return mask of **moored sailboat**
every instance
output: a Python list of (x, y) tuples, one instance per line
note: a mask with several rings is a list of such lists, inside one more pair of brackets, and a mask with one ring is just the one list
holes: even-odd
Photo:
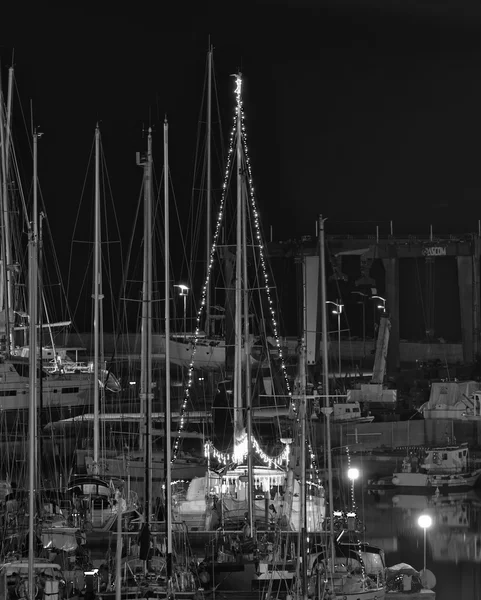
[[(32, 219), (28, 226), (28, 269), (29, 301), (28, 309), (30, 318), (29, 331), (29, 340), (30, 356), (29, 360), (28, 421), (28, 483), (27, 487), (28, 503), (26, 558), (12, 557), (0, 566), (0, 598), (21, 597), (34, 597), (40, 600), (48, 598), (59, 598), (60, 587), (63, 580), (60, 566), (38, 557), (38, 542), (37, 531), (38, 519), (37, 498), (40, 488), (39, 466), (41, 457), (38, 447), (38, 431), (37, 426), (40, 391), (40, 380), (37, 368), (38, 285), (38, 226), (37, 215), (38, 211), (37, 198), (37, 144), (38, 138), (36, 130), (33, 136), (34, 162), (34, 177)], [(3, 132), (3, 117), (0, 123)]]
[(321, 281), (321, 300), (323, 359), (323, 388), (326, 392), (324, 398), (324, 405), (321, 409), (326, 418), (326, 449), (328, 469), (327, 483), (329, 494), (328, 515), (329, 531), (327, 531), (318, 551), (311, 554), (309, 569), (311, 578), (310, 585), (311, 595), (331, 598), (335, 600), (381, 600), (385, 597), (384, 560), (382, 551), (361, 541), (355, 527), (356, 516), (354, 512), (349, 515), (346, 530), (335, 536), (334, 524), (335, 518), (333, 491), (333, 474), (330, 426), (333, 409), (329, 392), (329, 377), (327, 345), (328, 334), (326, 308), (326, 286), (324, 220), (321, 215), (319, 222), (320, 273)]
[[(0, 282), (0, 409), (8, 426), (21, 420), (27, 421), (29, 385), (29, 343), (27, 334), (30, 323), (30, 316), (27, 308), (30, 285), (25, 285), (24, 244), (20, 233), (29, 227), (24, 221), (28, 213), (14, 153), (11, 131), (12, 91), (14, 79), (13, 68), (9, 68), (8, 108), (5, 115), (3, 94), (0, 99), (0, 128), (1, 140), (0, 149), (1, 161), (0, 176), (1, 224), (2, 228)], [(55, 370), (38, 361), (42, 381), (41, 388), (40, 417), (52, 419), (81, 414), (87, 408), (91, 407), (95, 382), (91, 374), (80, 369)], [(47, 245), (42, 226), (43, 219), (39, 219), (37, 230), (40, 248)], [(41, 347), (42, 330), (56, 325), (42, 322), (42, 317), (36, 324)], [(40, 284), (39, 304), (45, 311), (46, 301)], [(39, 260), (39, 282), (44, 277)], [(58, 323), (66, 327), (70, 321)], [(37, 353), (42, 356), (38, 348)]]
[[(170, 379), (168, 347), (166, 351), (166, 380), (165, 425), (166, 433), (163, 477), (163, 488), (165, 520), (158, 520), (162, 502), (157, 505), (153, 500), (152, 405), (153, 398), (151, 337), (152, 333), (152, 213), (152, 135), (149, 129), (147, 154), (144, 166), (144, 256), (142, 299), (142, 344), (141, 403), (144, 414), (144, 487), (143, 520), (136, 532), (137, 542), (135, 551), (123, 524), (120, 515), (120, 495), (117, 503), (116, 530), (117, 541), (115, 561), (115, 580), (110, 589), (106, 589), (103, 594), (104, 598), (138, 597), (140, 592), (159, 598), (170, 598), (175, 593), (187, 598), (193, 596), (196, 590), (195, 580), (189, 562), (191, 558), (186, 550), (188, 546), (185, 538), (186, 528), (172, 520), (171, 496), (172, 473), (171, 468), (171, 426)], [(164, 216), (165, 234), (165, 329), (167, 336), (170, 328), (169, 223), (168, 125), (166, 120), (164, 126), (164, 177), (165, 211)], [(183, 555), (174, 554), (174, 541), (178, 541), (183, 538)]]
[[(234, 301), (230, 311), (234, 316), (232, 356), (226, 355), (226, 371), (229, 377), (225, 393), (225, 407), (218, 405), (216, 409), (228, 415), (220, 420), (228, 424), (230, 412), (233, 418), (233, 436), (226, 436), (228, 447), (221, 448), (220, 438), (207, 441), (205, 449), (208, 466), (205, 475), (190, 482), (183, 497), (178, 494), (173, 507), (178, 520), (185, 521), (191, 532), (191, 542), (194, 547), (210, 540), (203, 565), (211, 585), (240, 589), (274, 586), (285, 590), (291, 587), (296, 567), (296, 549), (300, 530), (319, 531), (323, 520), (324, 507), (323, 488), (317, 480), (309, 480), (309, 492), (304, 493), (304, 468), (298, 464), (301, 453), (299, 449), (306, 440), (297, 428), (296, 406), (283, 360), (277, 330), (277, 324), (262, 237), (247, 146), (242, 101), (242, 76), (236, 75), (236, 108), (225, 175), (221, 205), (208, 264), (207, 283), (211, 275), (211, 268), (218, 251), (219, 233), (222, 227), (234, 233), (223, 242), (223, 259), (231, 261), (232, 278), (225, 293)], [(250, 354), (249, 340), (253, 334), (251, 314), (256, 309), (262, 322), (266, 362), (272, 363), (272, 373), (278, 371), (284, 380), (284, 394), (291, 402), (291, 422), (296, 432), (282, 438), (268, 454), (257, 440), (252, 429), (252, 399), (256, 391), (257, 381), (264, 376), (247, 358)], [(230, 175), (236, 162), (236, 183), (235, 226), (229, 229), (224, 222)], [(195, 348), (189, 368), (189, 382), (196, 363)], [(274, 354), (266, 345), (270, 333), (275, 342)], [(197, 317), (197, 334), (200, 326), (202, 308)], [(316, 475), (307, 463), (305, 471)], [(185, 393), (189, 398), (189, 384)], [(275, 392), (271, 400), (276, 401)]]

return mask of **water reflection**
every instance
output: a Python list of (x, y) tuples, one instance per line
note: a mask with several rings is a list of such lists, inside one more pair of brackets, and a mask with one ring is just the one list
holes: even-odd
[(418, 570), (423, 568), (423, 532), (418, 525), (418, 517), (423, 513), (429, 514), (434, 521), (427, 533), (427, 567), (436, 575), (437, 583), (435, 590), (437, 600), (481, 600), (481, 497), (479, 490), (462, 493), (425, 495), (415, 494), (401, 494), (396, 490), (383, 490), (369, 493), (365, 490), (358, 500), (366, 530), (366, 539), (384, 548), (388, 566), (402, 561), (408, 563)]

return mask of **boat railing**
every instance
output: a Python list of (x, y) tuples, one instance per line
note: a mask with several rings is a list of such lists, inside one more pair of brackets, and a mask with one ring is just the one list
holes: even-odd
[(49, 373), (93, 373), (93, 367), (92, 363), (83, 362), (67, 361), (63, 361), (60, 366), (55, 360), (53, 360), (44, 365), (44, 369)]

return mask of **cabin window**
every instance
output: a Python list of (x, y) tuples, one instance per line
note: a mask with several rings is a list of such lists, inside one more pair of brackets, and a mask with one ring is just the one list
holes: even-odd
[(442, 460), (447, 460), (448, 456), (447, 453), (443, 453), (442, 458), (444, 459)]
[(357, 413), (361, 411), (360, 410), (359, 408), (353, 408), (352, 411), (353, 413)]
[(79, 486), (81, 489), (81, 494), (88, 496), (102, 496), (107, 497), (111, 494), (109, 489), (99, 485), (95, 482), (92, 483), (83, 483)]
[(83, 484), (82, 489), (82, 493), (85, 495), (90, 495), (97, 494), (97, 484)]
[(0, 391), (0, 395), (1, 397), (10, 396), (16, 396), (17, 393), (16, 390), (2, 390), (4, 391)]
[(69, 388), (62, 388), (61, 393), (64, 394), (74, 394), (79, 392), (79, 388), (77, 387), (73, 387)]
[(351, 409), (350, 408), (346, 408), (346, 413), (350, 413), (351, 411)]

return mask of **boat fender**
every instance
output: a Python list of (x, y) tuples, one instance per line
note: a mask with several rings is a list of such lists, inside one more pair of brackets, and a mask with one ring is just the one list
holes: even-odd
[(395, 477), (392, 478), (392, 482), (395, 486), (396, 485), (399, 483), (399, 478), (395, 476)]

